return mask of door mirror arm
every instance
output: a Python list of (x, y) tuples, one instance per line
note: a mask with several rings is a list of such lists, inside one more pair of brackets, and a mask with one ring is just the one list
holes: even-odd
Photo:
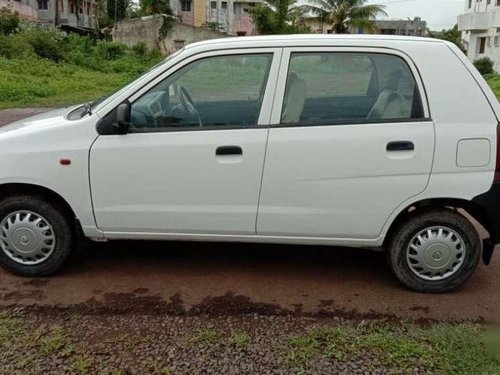
[(120, 104), (117, 108), (116, 113), (116, 122), (112, 124), (117, 130), (119, 134), (126, 134), (128, 131), (130, 126), (131, 108), (130, 103), (126, 102)]

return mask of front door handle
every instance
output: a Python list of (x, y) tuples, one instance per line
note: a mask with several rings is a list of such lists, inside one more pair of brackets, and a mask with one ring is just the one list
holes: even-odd
[(396, 141), (392, 142), (388, 142), (386, 150), (391, 152), (404, 151), (413, 151), (415, 148), (414, 143), (410, 141)]
[(216, 156), (238, 155), (242, 155), (243, 154), (242, 149), (240, 146), (218, 146), (216, 150)]

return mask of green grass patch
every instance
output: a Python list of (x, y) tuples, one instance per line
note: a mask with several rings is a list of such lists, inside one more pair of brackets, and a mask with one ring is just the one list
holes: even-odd
[(0, 108), (31, 106), (52, 106), (74, 104), (93, 100), (110, 92), (130, 81), (136, 75), (129, 72), (123, 73), (94, 71), (71, 64), (61, 63), (55, 63), (49, 60), (37, 58), (19, 59), (8, 59), (0, 57)]
[(0, 312), (0, 346), (7, 343), (11, 340), (21, 337), (25, 334), (25, 329), (17, 319), (11, 314), (7, 312)]
[(246, 333), (242, 332), (238, 332), (240, 333), (235, 333), (230, 339), (230, 343), (241, 348), (247, 348), (251, 345), (252, 341), (251, 337)]
[(324, 356), (339, 362), (351, 361), (366, 356), (377, 359), (392, 372), (411, 373), (417, 367), (422, 373), (433, 374), (439, 373), (446, 374), (500, 374), (500, 357), (495, 350), (491, 350), (492, 346), (488, 345), (487, 332), (484, 328), (468, 324), (453, 325), (449, 324), (438, 324), (430, 328), (424, 328), (411, 324), (392, 326), (380, 324), (359, 328), (350, 325), (336, 326), (319, 328), (302, 335), (293, 336), (289, 340), (284, 358), (286, 363), (293, 367), (305, 370), (310, 362), (319, 356)]
[(38, 342), (40, 350), (44, 355), (49, 355), (57, 353), (61, 351), (65, 347), (66, 343), (66, 336), (64, 331), (61, 326), (54, 326), (49, 329), (49, 331), (41, 336)]
[(216, 341), (221, 338), (221, 333), (215, 330), (211, 329), (201, 329), (197, 331), (191, 336), (186, 340), (186, 343), (191, 345), (205, 343), (212, 343)]
[(494, 73), (492, 74), (486, 75), (485, 78), (488, 83), (492, 89), (499, 100), (500, 100), (500, 74)]

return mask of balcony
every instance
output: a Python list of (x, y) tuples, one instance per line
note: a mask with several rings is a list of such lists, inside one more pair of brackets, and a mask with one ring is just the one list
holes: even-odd
[(495, 27), (489, 24), (494, 12), (481, 12), (479, 13), (469, 13), (463, 14), (458, 17), (458, 27), (460, 31), (486, 31), (490, 27)]

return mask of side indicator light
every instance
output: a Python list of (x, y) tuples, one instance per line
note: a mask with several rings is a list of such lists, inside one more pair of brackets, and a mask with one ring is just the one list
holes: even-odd
[(60, 159), (60, 164), (66, 166), (66, 165), (70, 165), (71, 164), (71, 160), (69, 159)]

